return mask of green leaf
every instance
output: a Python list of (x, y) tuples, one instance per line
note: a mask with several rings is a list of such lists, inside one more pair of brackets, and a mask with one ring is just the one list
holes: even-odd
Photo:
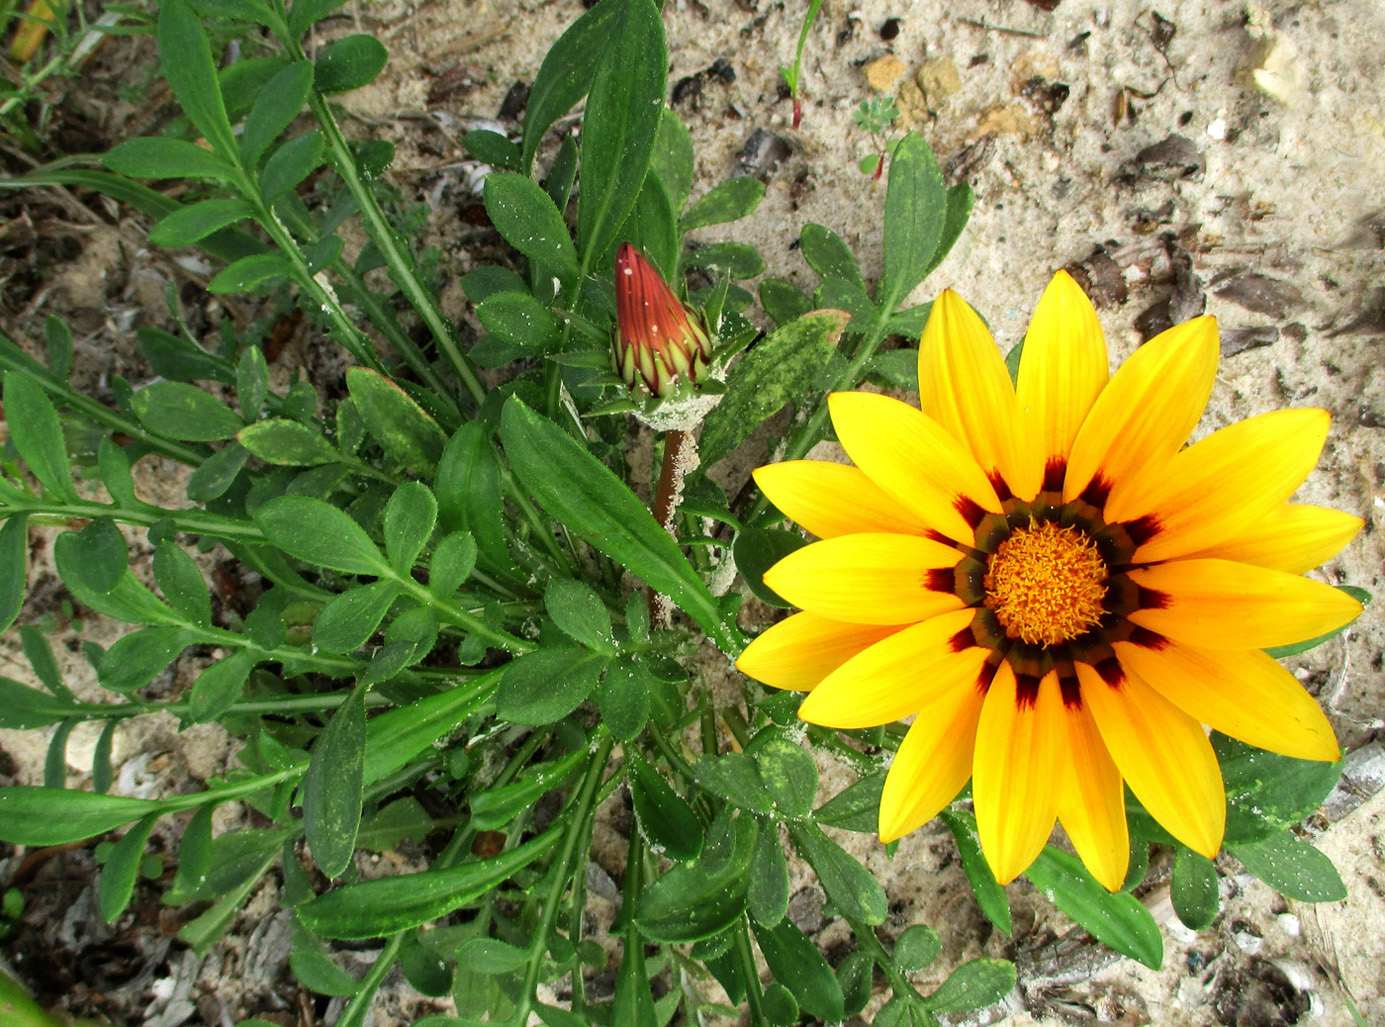
[(856, 781), (814, 811), (814, 818), (819, 824), (857, 832), (874, 833), (878, 832), (878, 812), (885, 779), (885, 772), (881, 771)]
[(1284, 828), (1296, 824), (1319, 806), (1340, 777), (1342, 764), (1294, 759), (1254, 748), (1214, 731), (1210, 739), (1220, 764), (1227, 796), (1227, 815), (1224, 843), (1229, 846), (1262, 840)]
[(836, 351), (837, 341), (848, 318), (839, 312), (820, 312), (782, 325), (745, 354), (728, 375), (726, 396), (708, 416), (699, 442), (703, 468), (709, 468), (726, 456), (764, 420), (789, 401), (802, 402), (812, 392), (812, 384)]
[(859, 266), (854, 255), (844, 241), (834, 232), (823, 226), (811, 222), (804, 225), (800, 233), (800, 250), (805, 260), (823, 279), (838, 279), (857, 286), (864, 292), (864, 284)]
[(127, 695), (148, 684), (196, 639), (185, 628), (173, 626), (157, 626), (143, 629), (121, 637), (105, 652), (97, 668), (98, 680), (103, 687)]
[(958, 1013), (981, 1009), (999, 1002), (1015, 987), (1017, 980), (1015, 965), (1006, 959), (983, 959), (970, 960), (956, 968), (940, 987), (925, 999), (926, 1008), (935, 1013)]
[(3, 402), (9, 436), (20, 457), (43, 486), (57, 496), (71, 500), (78, 498), (72, 483), (66, 445), (56, 410), (48, 396), (36, 382), (18, 371), (10, 370), (4, 373)]
[(209, 502), (222, 496), (230, 487), (250, 457), (249, 451), (237, 443), (232, 443), (208, 457), (193, 473), (187, 482), (187, 497), (194, 502)]
[(342, 456), (316, 428), (298, 421), (281, 418), (273, 418), (251, 424), (238, 431), (236, 440), (253, 455), (270, 464), (289, 466), (312, 466), (341, 462)]
[(59, 789), (65, 787), (67, 775), (67, 745), (71, 732), (80, 721), (75, 717), (64, 721), (57, 726), (49, 741), (44, 764), (43, 779), (45, 787)]
[(157, 434), (173, 439), (200, 442), (224, 439), (235, 435), (243, 426), (241, 418), (228, 407), (198, 387), (180, 382), (160, 381), (138, 390), (132, 398), (132, 409), (145, 428)]
[(475, 538), (483, 565), (493, 570), (512, 567), (502, 524), (503, 505), (500, 488), (500, 465), (483, 423), (472, 421), (462, 425), (446, 444), (439, 462), (434, 487), (439, 503), (439, 528), (445, 532), (467, 531)]
[(544, 597), (545, 609), (558, 628), (570, 637), (588, 648), (602, 652), (613, 653), (615, 644), (609, 615), (599, 597), (587, 586), (571, 579), (554, 577), (550, 579), (545, 589)]
[(723, 274), (734, 279), (750, 278), (764, 271), (764, 262), (758, 250), (749, 244), (734, 242), (718, 242), (699, 247), (684, 255), (683, 267), (705, 269), (715, 274)]
[(190, 245), (221, 229), (253, 216), (254, 212), (250, 204), (240, 198), (221, 198), (207, 200), (186, 206), (164, 217), (150, 232), (149, 241), (156, 245), (172, 248)]
[(433, 819), (416, 799), (411, 796), (405, 796), (381, 807), (369, 820), (364, 822), (357, 836), (356, 847), (378, 852), (392, 851), (407, 837), (421, 843), (434, 828)]
[(160, 6), (158, 20), (158, 43), (163, 72), (174, 95), (188, 117), (217, 152), (229, 161), (237, 160), (238, 152), (221, 93), (217, 72), (207, 37), (199, 17), (185, 0), (166, 0)]
[(754, 813), (767, 816), (774, 811), (774, 802), (766, 787), (754, 758), (745, 753), (730, 752), (721, 756), (703, 755), (694, 764), (695, 780), (704, 788), (728, 800), (734, 805)]
[(4, 630), (14, 623), (22, 607), (27, 581), (27, 559), (28, 551), (27, 528), (27, 514), (9, 514), (0, 528), (0, 630)]
[(140, 350), (157, 374), (180, 381), (212, 380), (227, 381), (223, 363), (186, 337), (172, 334), (150, 326), (143, 326), (137, 330)]
[(969, 183), (959, 182), (948, 189), (946, 194), (944, 218), (937, 247), (925, 266), (921, 280), (926, 277), (942, 263), (960, 237), (968, 222), (973, 208), (974, 196), (972, 188)]
[(528, 170), (547, 130), (557, 119), (567, 113), (589, 90), (598, 66), (605, 56), (604, 44), (611, 35), (619, 8), (619, 4), (607, 2), (593, 6), (574, 22), (547, 51), (532, 85), (524, 117), (521, 172)]
[(1152, 916), (1137, 899), (1126, 893), (1110, 893), (1092, 877), (1077, 857), (1048, 845), (1024, 873), (1056, 906), (1104, 944), (1156, 971), (1161, 966), (1163, 951), (1161, 933)]
[(76, 703), (76, 698), (64, 682), (52, 650), (45, 635), (36, 626), (25, 624), (20, 627), (21, 646), (38, 681), (53, 695), (70, 703)]
[(165, 539), (156, 549), (153, 564), (155, 579), (169, 605), (190, 623), (200, 627), (211, 627), (211, 607), (208, 589), (195, 560), (174, 542)]
[(658, 175), (664, 187), (675, 215), (687, 205), (694, 173), (694, 150), (690, 134), (687, 128), (672, 110), (664, 108), (661, 113), (651, 158), (651, 167)]
[(254, 655), (250, 650), (240, 650), (210, 665), (199, 674), (193, 685), (190, 695), (189, 717), (193, 722), (205, 723), (217, 720), (228, 711), (239, 698), (248, 677), (256, 662)]
[(619, 479), (562, 430), (514, 397), (510, 398), (502, 411), (501, 435), (507, 457), (521, 483), (547, 511), (564, 525), (661, 593), (667, 595), (725, 648), (730, 645), (715, 601), (670, 536), (657, 523), (647, 508)]
[(813, 308), (811, 299), (787, 280), (775, 278), (765, 278), (759, 284), (758, 288), (761, 304), (765, 311), (777, 325), (783, 325), (808, 313)]
[(317, 616), (313, 626), (313, 643), (327, 653), (349, 653), (363, 645), (374, 635), (385, 615), (399, 594), (399, 587), (391, 581), (378, 581), (350, 589), (332, 598)]
[(778, 832), (773, 826), (764, 825), (759, 833), (748, 879), (748, 911), (755, 922), (765, 927), (772, 927), (783, 920), (787, 912), (790, 895), (789, 870)]
[(649, 718), (651, 707), (650, 682), (641, 665), (631, 660), (612, 663), (594, 694), (604, 724), (619, 741), (631, 741), (640, 734)]
[(432, 477), (447, 440), (435, 421), (422, 408), (391, 380), (369, 369), (357, 367), (347, 371), (347, 387), (367, 428), (389, 457), (420, 477)]
[(756, 209), (764, 195), (765, 187), (759, 180), (749, 176), (733, 177), (717, 185), (693, 204), (679, 220), (679, 231), (686, 233), (705, 226), (735, 221), (748, 215)]
[(931, 927), (921, 924), (915, 924), (905, 929), (899, 938), (891, 955), (892, 961), (902, 973), (915, 973), (925, 969), (936, 960), (941, 951), (941, 940), (938, 932)]
[(471, 795), (470, 802), (472, 815), (471, 826), (477, 830), (488, 830), (502, 827), (526, 809), (532, 809), (543, 794), (557, 787), (585, 759), (585, 751), (579, 750), (560, 760), (532, 768), (519, 780), (511, 784), (494, 788)]
[(522, 156), (519, 146), (509, 140), (503, 133), (482, 129), (467, 131), (462, 140), (463, 146), (471, 157), (484, 163), (490, 164), (499, 169), (514, 171), (519, 169)]
[(290, 6), (288, 22), (291, 37), (296, 40), (312, 25), (343, 5), (347, 0), (295, 0)]
[(554, 351), (561, 341), (561, 329), (554, 314), (528, 292), (502, 292), (488, 297), (475, 306), (476, 317), (487, 330), (525, 356), (535, 356)]
[(293, 274), (293, 267), (287, 259), (278, 253), (261, 253), (240, 258), (218, 272), (208, 283), (207, 290), (215, 294), (225, 294), (251, 291), (266, 282)]
[(127, 509), (138, 509), (144, 505), (135, 495), (129, 461), (126, 452), (109, 437), (103, 437), (98, 448), (98, 472), (102, 483), (116, 504)]
[(371, 539), (350, 515), (326, 502), (306, 496), (280, 496), (263, 503), (254, 513), (255, 521), (270, 542), (289, 555), (312, 564), (346, 573), (375, 575), (388, 574), (390, 568)]
[(525, 174), (494, 173), (487, 176), (484, 185), (484, 202), (492, 223), (503, 238), (518, 250), (533, 264), (557, 276), (567, 289), (575, 282), (578, 270), (576, 252), (561, 213), (547, 193)]
[[(268, 147), (292, 122), (307, 103), (313, 86), (315, 72), (313, 62), (302, 60), (291, 63), (276, 74), (258, 94), (243, 127), (240, 145), (243, 165), (248, 169), (255, 169)], [(318, 68), (327, 55), (325, 51), (318, 59)]]
[(702, 850), (704, 838), (699, 821), (686, 801), (675, 792), (665, 779), (645, 762), (634, 749), (627, 750), (628, 782), (636, 818), (642, 835), (655, 852), (678, 862), (687, 862), (696, 858)]
[(754, 818), (743, 814), (733, 821), (729, 807), (712, 826), (701, 856), (694, 862), (677, 864), (648, 888), (640, 900), (635, 922), (643, 935), (655, 942), (679, 943), (695, 941), (715, 935), (726, 929), (745, 913), (750, 861), (754, 853), (757, 828)]
[(890, 164), (883, 225), (884, 272), (878, 295), (881, 306), (891, 312), (922, 280), (939, 245), (948, 204), (941, 170), (927, 142), (911, 131), (899, 142)]
[(60, 577), (77, 602), (100, 614), (132, 624), (177, 624), (181, 620), (127, 571), (112, 590), (98, 589), (90, 580), (81, 545), (75, 532), (66, 532), (58, 536), (54, 544), (55, 563)]
[(1286, 897), (1298, 901), (1314, 903), (1339, 901), (1347, 898), (1347, 891), (1339, 873), (1329, 858), (1314, 846), (1285, 830), (1259, 841), (1232, 846), (1231, 851), (1250, 872)]
[(366, 761), (363, 778), (367, 786), (405, 766), (419, 754), (450, 734), (490, 696), (502, 672), (497, 669), (466, 685), (460, 685), (373, 717), (367, 723)]
[(789, 830), (799, 852), (815, 871), (828, 898), (846, 915), (872, 925), (883, 923), (888, 911), (887, 898), (878, 880), (855, 859), (844, 851), (812, 822), (790, 822)]
[(346, 997), (354, 995), (364, 986), (334, 962), (318, 941), (302, 930), (296, 932), (289, 956), (290, 969), (295, 979), (309, 991), (322, 995)]
[(832, 969), (816, 946), (792, 921), (784, 919), (774, 928), (766, 928), (752, 921), (752, 928), (759, 946), (774, 977), (794, 995), (802, 1009), (825, 1021), (840, 1021), (845, 1015), (842, 989)]
[(737, 534), (733, 546), (736, 567), (753, 594), (767, 604), (784, 609), (792, 608), (793, 604), (786, 601), (764, 583), (763, 576), (772, 567), (785, 557), (809, 543), (800, 532), (781, 529), (766, 529), (746, 527)]
[(635, 926), (631, 923), (626, 929), (623, 941), (621, 962), (617, 975), (616, 989), (613, 1000), (613, 1027), (660, 1027), (655, 1015), (654, 1005), (644, 959), (643, 943)]
[(858, 948), (848, 955), (837, 968), (836, 974), (844, 995), (844, 1013), (846, 1017), (855, 1017), (863, 1011), (871, 996), (873, 983), (874, 961), (870, 953)]
[(266, 162), (260, 177), (260, 188), (265, 204), (273, 204), (292, 190), (323, 163), (325, 150), (324, 138), (318, 130), (314, 129), (292, 138), (277, 148)]
[(55, 315), (50, 314), (45, 320), (45, 341), (49, 365), (53, 375), (57, 380), (65, 382), (70, 377), (73, 357), (73, 343), (71, 331), (65, 322)]
[(785, 817), (800, 818), (810, 815), (818, 784), (818, 771), (811, 754), (795, 742), (782, 729), (768, 729), (760, 732), (745, 750), (754, 756), (760, 777), (777, 813)]
[(549, 724), (566, 715), (590, 695), (606, 662), (605, 657), (582, 649), (557, 647), (543, 649), (519, 657), (506, 665), (496, 702), (497, 716), (518, 724)]
[(204, 178), (232, 180), (237, 172), (232, 164), (213, 153), (192, 143), (177, 139), (161, 137), (138, 137), (121, 142), (100, 158), (103, 164), (113, 172), (135, 178), (161, 179), (176, 178)]
[(333, 95), (360, 88), (375, 80), (388, 62), (388, 49), (372, 35), (354, 34), (331, 43), (319, 53), (315, 61), (314, 86), (323, 95)]
[(1191, 930), (1201, 930), (1211, 923), (1219, 908), (1220, 900), (1217, 875), (1212, 860), (1181, 845), (1175, 846), (1175, 857), (1170, 890), (1173, 907), (1180, 921)]
[(429, 587), (433, 594), (441, 598), (449, 598), (470, 575), (475, 566), (477, 558), (477, 546), (473, 536), (468, 532), (457, 532), (447, 535), (440, 541), (431, 558), (429, 565)]
[(667, 84), (667, 52), (660, 14), (652, 0), (618, 0), (593, 76), (584, 119), (581, 158), (581, 191), (578, 202), (578, 234), (583, 250), (594, 255), (604, 253), (635, 204), (649, 165)]
[(336, 888), (300, 906), (297, 913), (305, 926), (319, 936), (336, 939), (367, 939), (405, 930), (433, 921), (486, 895), (518, 871), (553, 848), (566, 833), (561, 829), (554, 829), (497, 857), (424, 873), (404, 874)]
[(207, 876), (211, 868), (212, 846), (212, 817), (216, 807), (216, 803), (208, 803), (198, 808), (183, 830), (178, 847), (178, 863), (172, 889), (189, 893), (196, 890)]
[(525, 965), (530, 957), (528, 951), (500, 940), (487, 937), (470, 938), (457, 948), (457, 958), (459, 965), (465, 966), (484, 974), (500, 974), (512, 972)]
[(302, 803), (305, 833), (314, 861), (328, 878), (337, 878), (349, 868), (361, 819), (365, 738), (364, 686), (358, 685), (334, 714), (312, 748), (311, 758), (303, 783)]
[(253, 422), (258, 415), (268, 393), (268, 370), (263, 351), (259, 346), (252, 345), (247, 347), (242, 353), (237, 363), (236, 374), (236, 389), (242, 417), (249, 422)]
[(683, 240), (677, 229), (676, 216), (667, 193), (657, 174), (651, 170), (645, 177), (633, 210), (611, 242), (601, 261), (606, 266), (613, 260), (613, 253), (620, 242), (629, 242), (644, 254), (663, 277), (673, 281)]
[(151, 833), (161, 814), (151, 812), (129, 829), (113, 848), (100, 872), (98, 880), (98, 900), (102, 918), (108, 924), (112, 924), (126, 908), (131, 900), (145, 846)]
[(68, 701), (27, 686), (6, 677), (0, 676), (0, 728), (14, 730), (29, 730), (60, 722), (78, 714), (78, 710)]
[(437, 518), (438, 504), (428, 487), (419, 482), (406, 482), (395, 490), (386, 506), (384, 528), (386, 552), (393, 568), (402, 575), (408, 575), (431, 537)]
[(90, 838), (159, 811), (158, 804), (147, 800), (102, 795), (66, 789), (13, 785), (0, 790), (0, 839), (13, 844), (37, 847), (65, 844)]
[(918, 391), (918, 355), (915, 349), (901, 349), (876, 354), (870, 362), (868, 376), (880, 384), (909, 391)]
[(114, 520), (109, 515), (94, 519), (73, 536), (75, 551), (82, 565), (84, 579), (92, 587), (104, 593), (112, 591), (124, 577), (128, 566), (128, 552), (126, 542)]

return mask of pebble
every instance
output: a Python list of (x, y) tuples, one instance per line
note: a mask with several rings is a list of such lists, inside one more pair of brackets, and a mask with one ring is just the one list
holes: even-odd
[(863, 65), (862, 70), (868, 84), (874, 91), (883, 93), (891, 91), (900, 78), (905, 74), (906, 68), (904, 62), (893, 54), (887, 54)]
[(951, 56), (943, 55), (924, 62), (915, 76), (915, 80), (927, 99), (930, 107), (934, 107), (961, 89), (960, 74)]

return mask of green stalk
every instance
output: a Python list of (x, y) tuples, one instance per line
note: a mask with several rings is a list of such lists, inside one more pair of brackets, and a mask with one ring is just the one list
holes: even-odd
[(403, 939), (405, 932), (399, 932), (391, 935), (340, 1018), (336, 1022), (338, 1027), (360, 1027), (369, 1012), (376, 993), (385, 977), (393, 966)]
[(858, 946), (869, 953), (876, 964), (882, 971), (889, 982), (895, 995), (915, 998), (922, 1002), (922, 997), (909, 981), (895, 966), (871, 927), (842, 913), (856, 937)]
[(762, 997), (759, 974), (750, 944), (749, 921), (743, 914), (735, 934), (735, 950), (742, 973), (746, 981), (746, 992), (752, 1026), (767, 1027), (768, 1023), (765, 1017), (762, 1006)]

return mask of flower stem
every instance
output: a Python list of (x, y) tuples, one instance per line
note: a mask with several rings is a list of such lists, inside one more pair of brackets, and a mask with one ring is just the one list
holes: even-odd
[[(676, 541), (675, 521), (687, 473), (698, 466), (697, 444), (690, 431), (674, 429), (665, 433), (663, 459), (654, 499), (653, 512), (656, 522)], [(656, 592), (651, 587), (647, 595), (652, 626), (657, 630), (671, 626), (672, 607), (669, 598)]]

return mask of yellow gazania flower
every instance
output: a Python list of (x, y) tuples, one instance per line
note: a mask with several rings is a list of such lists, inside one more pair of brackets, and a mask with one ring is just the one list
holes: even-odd
[(1203, 724), (1259, 747), (1302, 759), (1335, 760), (1340, 754), (1327, 718), (1291, 674), (1260, 650), (1325, 634), (1357, 617), (1361, 606), (1340, 590), (1300, 576), (1345, 546), (1363, 522), (1340, 511), (1286, 502), (1317, 462), (1330, 420), (1322, 410), (1285, 410), (1249, 418), (1183, 449), (1210, 395), (1219, 352), (1215, 320), (1206, 316), (1175, 327), (1140, 347), (1110, 379), (1104, 337), (1089, 299), (1062, 271), (1046, 289), (1028, 329), (1016, 387), (980, 318), (950, 290), (938, 298), (919, 344), (920, 410), (887, 396), (849, 391), (828, 398), (836, 434), (856, 466), (801, 460), (759, 468), (754, 479), (779, 510), (821, 539), (781, 560), (764, 576), (767, 584), (802, 610), (759, 635), (737, 662), (742, 672), (778, 688), (811, 690), (799, 713), (808, 722), (847, 730), (915, 717), (890, 767), (879, 810), (881, 840), (897, 839), (933, 818), (970, 779), (982, 848), (999, 882), (1007, 883), (1031, 865), (1058, 819), (1093, 876), (1113, 891), (1124, 881), (1129, 855), (1123, 783), (1173, 836), (1209, 858), (1220, 848), (1225, 822), (1224, 784)]

